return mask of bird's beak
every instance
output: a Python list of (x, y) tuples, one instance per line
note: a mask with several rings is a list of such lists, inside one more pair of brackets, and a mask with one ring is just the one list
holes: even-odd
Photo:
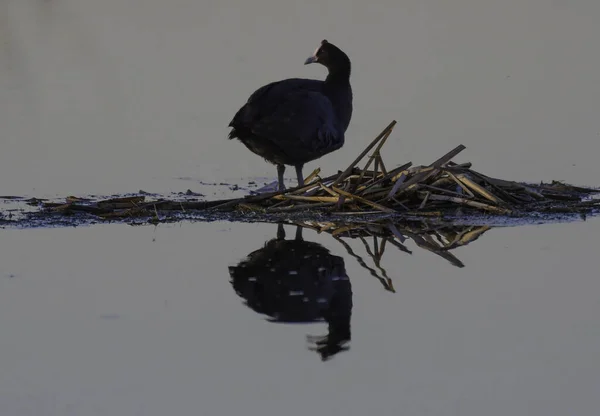
[(313, 55), (306, 59), (306, 61), (304, 63), (305, 65), (318, 62), (318, 58), (317, 57)]

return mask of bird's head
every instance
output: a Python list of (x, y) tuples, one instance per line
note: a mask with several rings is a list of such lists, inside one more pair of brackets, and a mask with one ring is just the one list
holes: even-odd
[(320, 45), (310, 57), (305, 60), (305, 65), (313, 63), (319, 63), (325, 66), (331, 71), (348, 68), (350, 67), (350, 62), (347, 55), (337, 47), (326, 40), (323, 40)]

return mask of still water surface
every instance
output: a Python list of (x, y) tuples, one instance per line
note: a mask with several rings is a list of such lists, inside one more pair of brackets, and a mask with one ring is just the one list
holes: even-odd
[[(320, 244), (336, 256), (342, 256), (352, 289), (349, 349), (323, 362), (306, 337), (327, 334), (327, 323), (299, 324), (276, 323), (248, 308), (232, 286), (228, 269), (276, 236), (277, 225), (218, 223), (139, 227), (112, 225), (70, 229), (2, 230), (0, 277), (0, 413), (8, 415), (186, 415), (199, 414), (300, 415), (315, 411), (331, 415), (398, 414), (435, 415), (566, 415), (595, 415), (598, 407), (600, 333), (598, 296), (600, 284), (596, 265), (598, 222), (492, 229), (471, 244), (451, 251), (466, 267), (460, 268), (407, 240), (405, 244), (412, 256), (388, 246), (381, 263), (396, 289), (390, 292), (329, 236), (305, 229), (304, 240)], [(375, 269), (360, 241), (349, 241), (354, 252)], [(294, 239), (294, 228), (286, 227), (287, 239)]]
[[(466, 267), (460, 268), (407, 240), (411, 255), (388, 247), (382, 262), (397, 292), (390, 292), (334, 239), (305, 229), (304, 238), (341, 257), (351, 286), (350, 348), (323, 362), (306, 337), (327, 334), (328, 324), (277, 324), (245, 305), (230, 283), (230, 269), (278, 234), (276, 225), (217, 223), (150, 226), (102, 225), (79, 228), (0, 230), (0, 415), (305, 415), (508, 415), (596, 415), (600, 406), (600, 301), (600, 281), (596, 259), (600, 221), (591, 218), (588, 222), (492, 229), (468, 246), (452, 251)], [(289, 76), (324, 78), (324, 69), (301, 64), (324, 37), (342, 47), (352, 58), (355, 111), (345, 148), (307, 166), (306, 171), (321, 165), (326, 174), (347, 164), (392, 119), (399, 121), (383, 155), (387, 165), (429, 163), (462, 142), (468, 148), (456, 161), (472, 161), (476, 170), (509, 180), (559, 180), (596, 187), (600, 181), (600, 70), (598, 49), (600, 5), (596, 0), (479, 2), (474, 0), (340, 1), (283, 2), (272, 0), (243, 1), (67, 0), (0, 0), (0, 195), (48, 197), (145, 191), (162, 193), (206, 190), (204, 183), (272, 181), (275, 170), (236, 142), (226, 141), (226, 124), (252, 91), (267, 82)], [(350, 242), (352, 249), (374, 268), (360, 241)], [(286, 226), (288, 240), (296, 231)]]

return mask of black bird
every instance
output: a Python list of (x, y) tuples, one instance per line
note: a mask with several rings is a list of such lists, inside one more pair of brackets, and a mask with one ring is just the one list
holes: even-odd
[(243, 107), (238, 111), (228, 126), (233, 128), (229, 134), (229, 139), (238, 138), (247, 148), (267, 161), (277, 166), (279, 190), (284, 190), (283, 178), (286, 164), (295, 167), (299, 186), (304, 184), (302, 169), (305, 163), (319, 158), (342, 147), (345, 140), (345, 134), (352, 116), (352, 104), (353, 96), (350, 84), (351, 63), (347, 55), (335, 45), (323, 40), (313, 55), (306, 60), (304, 64), (319, 63), (328, 68), (328, 75), (324, 81), (308, 79), (293, 78), (267, 84), (254, 92)]

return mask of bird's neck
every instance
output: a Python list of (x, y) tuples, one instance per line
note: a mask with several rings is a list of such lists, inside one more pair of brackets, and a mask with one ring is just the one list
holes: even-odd
[(324, 83), (324, 91), (327, 96), (331, 99), (340, 98), (345, 95), (350, 88), (350, 68), (345, 69), (339, 69), (334, 71), (330, 71), (327, 76)]
[(327, 77), (326, 76), (325, 83), (327, 84), (339, 86), (340, 85), (344, 85), (344, 86), (349, 84), (350, 74), (351, 71), (349, 67), (347, 68), (342, 68), (334, 70), (330, 70)]
[(342, 71), (330, 72), (327, 77), (324, 84), (324, 93), (329, 98), (332, 103), (340, 124), (340, 128), (344, 131), (347, 129), (352, 113), (352, 91), (349, 78), (350, 76), (349, 68), (347, 71)]

